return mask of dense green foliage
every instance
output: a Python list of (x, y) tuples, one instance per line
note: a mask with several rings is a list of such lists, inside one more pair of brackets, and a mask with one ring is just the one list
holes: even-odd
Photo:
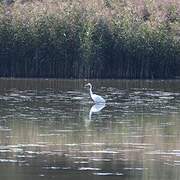
[(17, 0), (9, 5), (2, 4), (0, 7), (0, 76), (7, 77), (30, 77), (87, 78), (173, 78), (180, 75), (180, 19), (178, 2), (173, 4), (168, 2), (164, 3), (160, 3), (148, 0), (140, 2), (131, 1), (101, 0), (78, 0), (73, 0), (65, 1), (61, 0), (27, 1), (21, 1)]

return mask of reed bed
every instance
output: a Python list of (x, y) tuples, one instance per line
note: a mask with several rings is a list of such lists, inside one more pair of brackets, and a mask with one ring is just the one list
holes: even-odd
[(174, 78), (180, 76), (180, 3), (176, 0), (84, 0), (16, 0), (12, 2), (10, 1), (2, 1), (0, 7), (0, 76), (5, 77), (37, 77), (60, 78), (156, 78)]

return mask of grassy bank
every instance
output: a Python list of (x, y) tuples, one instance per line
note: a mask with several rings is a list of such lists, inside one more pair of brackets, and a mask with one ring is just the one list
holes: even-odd
[(178, 0), (171, 2), (171, 0), (118, 0), (69, 0), (65, 1), (61, 0), (16, 0), (10, 4), (1, 3), (0, 8), (0, 76), (25, 77), (80, 78), (173, 78), (180, 75), (180, 7)]

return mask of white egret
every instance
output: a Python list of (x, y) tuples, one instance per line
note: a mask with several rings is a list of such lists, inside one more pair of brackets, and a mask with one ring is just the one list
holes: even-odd
[(90, 95), (92, 99), (94, 102), (94, 103), (98, 104), (103, 103), (105, 103), (105, 99), (100, 96), (93, 93), (92, 91), (92, 87), (91, 83), (89, 83), (84, 86), (89, 86)]

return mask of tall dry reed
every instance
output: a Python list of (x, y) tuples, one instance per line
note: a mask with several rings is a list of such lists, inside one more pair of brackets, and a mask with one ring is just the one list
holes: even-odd
[(10, 4), (1, 3), (0, 8), (0, 76), (27, 77), (49, 77), (72, 78), (169, 78), (180, 76), (180, 28), (180, 5), (178, 0), (165, 0), (161, 1), (149, 0), (77, 0), (16, 0)]

